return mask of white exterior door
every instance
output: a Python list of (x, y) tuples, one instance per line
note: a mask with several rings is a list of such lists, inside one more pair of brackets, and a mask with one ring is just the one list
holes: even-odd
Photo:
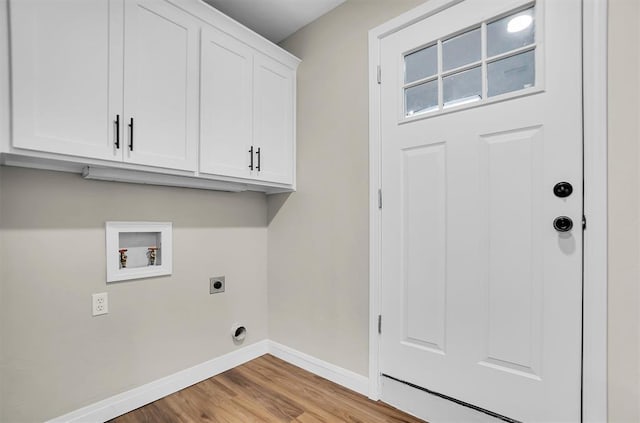
[(12, 85), (13, 147), (108, 160), (122, 160), (115, 147), (116, 131), (114, 122), (117, 115), (122, 113), (122, 1), (103, 0), (23, 1), (11, 1)]
[(199, 29), (198, 22), (189, 15), (163, 0), (126, 0), (125, 5), (125, 29), (124, 126), (126, 143), (124, 157), (126, 162), (177, 169), (195, 171), (197, 166), (198, 118), (198, 43)]
[[(465, 0), (381, 39), (381, 105), (382, 173), (382, 324), (380, 367), (383, 374), (519, 421), (580, 421), (581, 399), (582, 229), (581, 0), (544, 1), (498, 0)], [(568, 182), (574, 191), (569, 196), (565, 185), (553, 190), (559, 182)], [(571, 219), (574, 228), (563, 232)]]

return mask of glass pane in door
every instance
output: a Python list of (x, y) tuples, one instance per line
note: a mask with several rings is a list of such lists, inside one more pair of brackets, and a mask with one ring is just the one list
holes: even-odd
[(494, 56), (514, 50), (518, 48), (533, 44), (535, 41), (535, 29), (534, 14), (535, 8), (533, 7), (487, 24), (487, 51), (488, 57)]
[(444, 41), (442, 42), (443, 71), (454, 69), (481, 60), (481, 37), (480, 28), (475, 29), (467, 32)]
[(482, 90), (481, 67), (480, 66), (458, 73), (443, 78), (443, 86), (444, 108), (477, 101), (482, 98)]
[(487, 72), (488, 80), (488, 95), (489, 97), (511, 92), (535, 86), (535, 50), (532, 50), (505, 58), (488, 64)]
[(428, 82), (405, 89), (405, 116), (409, 117), (416, 114), (438, 109), (438, 83), (436, 79)]
[(437, 46), (434, 45), (414, 52), (405, 56), (405, 83), (407, 84), (435, 75), (437, 72)]

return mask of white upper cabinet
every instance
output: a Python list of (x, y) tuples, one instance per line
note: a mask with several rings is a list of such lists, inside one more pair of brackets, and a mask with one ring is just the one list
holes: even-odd
[(3, 163), (81, 172), (87, 166), (112, 167), (134, 171), (176, 175), (182, 177), (216, 179), (245, 186), (249, 189), (270, 192), (295, 189), (295, 77), (299, 60), (198, 0), (9, 0), (11, 25), (12, 109), (13, 124), (11, 143), (0, 143), (0, 159)]
[(11, 9), (13, 129), (13, 146), (19, 148), (108, 160), (114, 160), (115, 125), (111, 122), (120, 111), (122, 98), (122, 53), (119, 43), (122, 31), (122, 10), (117, 7), (118, 3), (107, 0), (68, 0), (66, 1), (11, 1)]
[(194, 18), (163, 0), (126, 0), (125, 5), (124, 60), (124, 125), (120, 125), (125, 131), (124, 160), (133, 163), (175, 169), (196, 170), (197, 164), (198, 132), (198, 44), (199, 26)]
[(114, 0), (14, 1), (11, 5), (13, 95), (14, 101), (14, 147), (52, 153), (194, 171), (197, 167), (198, 121), (198, 43), (199, 27), (195, 19), (164, 0)]
[(295, 70), (250, 48), (245, 44), (221, 32), (211, 28), (203, 30), (201, 53), (202, 68), (201, 105), (200, 171), (204, 173), (238, 177), (252, 180), (291, 185), (294, 179), (294, 96)]
[(245, 44), (211, 27), (205, 27), (202, 32), (201, 53), (201, 97), (200, 172), (208, 174), (247, 178), (250, 174), (253, 112), (252, 107), (252, 95), (253, 51)]
[(295, 74), (293, 70), (270, 58), (257, 53), (254, 60), (254, 101), (253, 105), (254, 113), (254, 146), (257, 155), (258, 179), (265, 181), (288, 184), (293, 183), (294, 167), (294, 94)]

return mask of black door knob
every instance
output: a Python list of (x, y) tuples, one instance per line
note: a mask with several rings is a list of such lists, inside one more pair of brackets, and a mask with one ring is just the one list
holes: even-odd
[(573, 188), (571, 184), (567, 182), (560, 182), (555, 185), (553, 190), (555, 195), (560, 198), (564, 198), (569, 196), (573, 193)]
[(560, 216), (556, 218), (555, 217), (553, 224), (554, 228), (559, 232), (566, 232), (570, 231), (573, 227), (573, 223), (572, 219), (566, 216)]

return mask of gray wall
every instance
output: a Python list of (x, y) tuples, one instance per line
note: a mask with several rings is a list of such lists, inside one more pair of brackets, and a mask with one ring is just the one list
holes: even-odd
[(269, 326), (271, 339), (363, 375), (368, 375), (368, 183), (368, 30), (424, 2), (420, 0), (350, 0), (288, 38), (280, 45), (303, 60), (298, 71), (297, 141), (298, 193), (269, 197)]
[(609, 371), (609, 418), (611, 422), (640, 422), (640, 315), (640, 291), (638, 285), (640, 281), (640, 223), (639, 194), (640, 184), (638, 144), (640, 140), (639, 122), (640, 116), (640, 104), (638, 100), (640, 93), (640, 31), (637, 23), (640, 16), (640, 3), (636, 0), (609, 0), (609, 119), (608, 159), (609, 173), (609, 279), (608, 283)]
[[(4, 422), (35, 421), (51, 418), (222, 355), (237, 348), (230, 337), (231, 324), (239, 320), (248, 326), (247, 345), (267, 338), (266, 250), (267, 246), (266, 203), (264, 194), (252, 193), (236, 194), (83, 180), (79, 175), (3, 167), (0, 171), (0, 237), (2, 294), (0, 306), (3, 346), (2, 370), (4, 411), (0, 419)], [(173, 272), (171, 276), (106, 284), (104, 223), (109, 220), (173, 221)], [(91, 317), (91, 293), (109, 292), (109, 315)], [(225, 294), (209, 295), (209, 276), (227, 275)]]

